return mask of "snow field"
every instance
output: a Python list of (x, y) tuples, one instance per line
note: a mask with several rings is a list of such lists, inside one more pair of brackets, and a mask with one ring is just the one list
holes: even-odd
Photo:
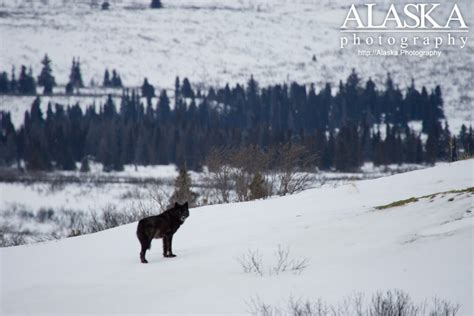
[[(178, 258), (166, 259), (161, 256), (161, 241), (155, 240), (147, 257), (150, 263), (144, 266), (138, 259), (139, 245), (135, 235), (136, 223), (93, 234), (52, 242), (0, 249), (2, 275), (1, 300), (2, 312), (6, 315), (21, 313), (74, 315), (87, 313), (112, 314), (118, 312), (128, 314), (148, 313), (153, 314), (203, 314), (248, 313), (247, 302), (256, 295), (273, 304), (279, 304), (291, 297), (322, 298), (330, 302), (338, 302), (345, 296), (359, 291), (370, 295), (376, 291), (397, 288), (407, 292), (417, 301), (436, 296), (461, 304), (460, 315), (472, 315), (473, 198), (470, 192), (448, 192), (397, 207), (377, 211), (374, 207), (413, 197), (473, 187), (474, 160), (468, 160), (374, 180), (355, 182), (335, 188), (312, 189), (290, 196), (250, 202), (192, 208), (190, 217), (175, 235), (173, 246)], [(237, 258), (249, 250), (258, 250), (269, 264), (278, 245), (290, 248), (292, 258), (306, 257), (310, 265), (298, 275), (288, 272), (277, 275), (259, 276), (243, 272)]]

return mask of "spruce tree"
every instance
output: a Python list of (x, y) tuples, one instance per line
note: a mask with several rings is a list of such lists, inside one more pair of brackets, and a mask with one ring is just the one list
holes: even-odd
[(322, 169), (326, 170), (330, 170), (331, 168), (334, 164), (335, 145), (335, 140), (334, 135), (332, 131), (330, 131), (327, 143), (327, 146), (322, 155), (321, 159), (322, 165)]
[(182, 166), (179, 170), (179, 173), (176, 179), (175, 178), (174, 191), (170, 200), (170, 205), (174, 205), (175, 202), (182, 204), (188, 202), (190, 206), (194, 206), (197, 198), (197, 194), (191, 190), (192, 183), (191, 178), (186, 167)]
[(253, 177), (251, 182), (249, 186), (249, 199), (252, 200), (265, 198), (267, 195), (267, 191), (264, 178), (263, 177), (259, 172), (256, 172)]
[(426, 162), (431, 163), (429, 164), (434, 164), (439, 156), (440, 150), (441, 150), (440, 145), (440, 141), (442, 130), (441, 126), (439, 122), (435, 122), (437, 123), (433, 123), (432, 127), (430, 129), (426, 143), (426, 154), (425, 158)]
[(36, 84), (35, 80), (32, 75), (32, 71), (31, 68), (27, 71), (26, 67), (22, 64), (20, 75), (18, 82), (18, 93), (24, 95), (32, 95), (36, 94)]
[(16, 67), (12, 66), (11, 76), (10, 87), (10, 93), (12, 94), (16, 94), (18, 91), (18, 81), (16, 79), (15, 72), (15, 68)]
[(423, 163), (425, 156), (424, 158), (423, 145), (420, 136), (418, 136), (416, 140), (416, 158), (415, 163), (419, 164)]
[(104, 124), (104, 131), (102, 137), (100, 141), (99, 152), (99, 161), (102, 163), (104, 172), (110, 172), (115, 170), (115, 157), (118, 153), (117, 146), (117, 141), (114, 136), (113, 124), (109, 122), (106, 124)]
[(28, 72), (28, 90), (31, 95), (37, 94), (36, 93), (36, 81), (33, 75), (33, 71), (30, 65)]
[(66, 87), (66, 93), (72, 93), (75, 89), (82, 88), (84, 87), (81, 70), (80, 65), (80, 61), (73, 58), (71, 70), (68, 84)]
[(11, 134), (7, 134), (4, 141), (0, 141), (0, 165), (11, 166), (15, 161), (17, 157), (17, 148), (16, 137), (15, 133), (9, 133)]
[(27, 79), (28, 74), (26, 72), (26, 67), (23, 65), (21, 66), (20, 75), (18, 79), (18, 93), (23, 94), (27, 94), (28, 90), (28, 77)]
[(464, 156), (471, 156), (472, 154), (472, 150), (474, 149), (472, 145), (472, 130), (471, 126), (468, 131), (467, 127), (463, 124), (460, 131), (459, 136), (459, 142), (461, 145), (463, 150)]
[(8, 76), (9, 75), (5, 72), (2, 72), (0, 75), (0, 94), (6, 94), (10, 92), (10, 82)]
[(464, 146), (465, 150), (464, 149), (465, 155), (466, 155), (470, 157), (474, 154), (474, 136), (472, 126), (469, 127), (469, 131), (467, 134)]
[(12, 122), (10, 113), (0, 111), (0, 165), (10, 166), (17, 158), (17, 146), (16, 142), (17, 136)]
[(110, 6), (110, 3), (108, 1), (104, 1), (101, 6), (101, 9), (104, 10), (109, 10)]
[(84, 86), (82, 78), (82, 75), (80, 65), (80, 61), (78, 58), (74, 72), (74, 82), (75, 86), (79, 88), (83, 88)]
[(135, 144), (135, 149), (133, 155), (133, 163), (137, 165), (147, 165), (150, 163), (148, 145), (149, 141), (148, 143), (149, 136), (146, 131), (144, 126), (143, 128), (143, 125), (139, 130), (136, 137)]
[(147, 77), (146, 79), (145, 77), (144, 82), (141, 88), (142, 94), (142, 96), (146, 98), (148, 104), (151, 104), (151, 100), (154, 96), (155, 98), (155, 91), (154, 87), (150, 84), (149, 83)]
[(65, 93), (69, 95), (69, 94), (73, 94), (74, 88), (72, 84), (72, 82), (71, 84), (70, 82), (66, 84), (65, 89)]
[(122, 85), (122, 84), (120, 76), (115, 69), (113, 69), (112, 74), (112, 78), (110, 80), (110, 86), (118, 88), (123, 86)]
[(53, 88), (56, 84), (54, 76), (52, 74), (51, 64), (51, 60), (49, 58), (46, 53), (44, 58), (41, 62), (43, 66), (43, 67), (39, 76), (38, 77), (38, 85), (44, 87), (44, 91), (42, 92), (46, 95), (48, 95), (52, 94), (52, 90)]
[(162, 8), (161, 0), (152, 0), (151, 3), (150, 7), (153, 9), (157, 9)]
[(63, 150), (62, 160), (60, 163), (62, 170), (64, 170), (71, 171), (76, 170), (76, 166), (72, 152), (70, 146), (66, 146)]
[(457, 141), (456, 136), (453, 136), (450, 143), (451, 154), (450, 155), (450, 161), (453, 162), (458, 160), (458, 156)]
[[(73, 88), (74, 88), (75, 78), (76, 61), (74, 57), (73, 56), (72, 64), (69, 77), (69, 81), (68, 84)], [(66, 93), (68, 89), (68, 88), (66, 85)]]
[(88, 156), (84, 156), (81, 161), (81, 165), (80, 170), (81, 173), (85, 173), (90, 172), (90, 167), (89, 158)]
[(110, 77), (108, 69), (106, 69), (104, 75), (103, 83), (103, 87), (109, 87), (110, 85)]
[(40, 106), (40, 99), (36, 98), (32, 105), (30, 112), (25, 112), (25, 118), (23, 138), (24, 154), (25, 163), (28, 170), (50, 170), (52, 166), (51, 161), (51, 154), (44, 127), (44, 120)]
[(161, 121), (165, 122), (169, 120), (171, 111), (170, 106), (170, 102), (166, 92), (167, 91), (163, 89), (160, 94), (157, 106), (158, 119)]
[(27, 169), (32, 171), (45, 170), (51, 170), (51, 164), (50, 157), (47, 146), (46, 139), (44, 131), (39, 124), (33, 124), (30, 128), (25, 141), (25, 161)]
[(121, 77), (120, 75), (117, 75), (116, 86), (117, 87), (121, 87), (123, 86), (122, 82)]
[(441, 88), (438, 84), (432, 94), (431, 101), (431, 105), (433, 108), (433, 115), (435, 119), (439, 119), (444, 118), (444, 114), (443, 107), (444, 103), (442, 95)]
[(181, 93), (183, 97), (188, 98), (194, 98), (194, 93), (191, 87), (190, 82), (188, 79), (189, 78), (184, 78), (183, 83), (182, 81)]

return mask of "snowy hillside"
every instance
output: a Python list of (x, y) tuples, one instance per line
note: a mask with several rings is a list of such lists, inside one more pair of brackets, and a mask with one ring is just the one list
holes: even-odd
[[(86, 85), (93, 79), (97, 83), (102, 82), (105, 68), (117, 68), (125, 85), (135, 87), (141, 85), (145, 76), (155, 85), (161, 88), (173, 89), (175, 76), (188, 77), (192, 83), (202, 86), (245, 83), (252, 74), (263, 85), (296, 80), (301, 83), (316, 83), (319, 90), (327, 81), (336, 86), (340, 79), (345, 80), (354, 66), (365, 81), (370, 77), (380, 86), (386, 81), (386, 72), (391, 72), (393, 80), (404, 90), (415, 77), (417, 88), (425, 85), (430, 89), (441, 83), (446, 103), (446, 113), (452, 129), (458, 133), (461, 123), (472, 123), (471, 105), (474, 98), (472, 72), (474, 61), (473, 46), (469, 40), (465, 48), (443, 46), (440, 58), (400, 57), (365, 57), (357, 55), (357, 48), (340, 49), (340, 28), (351, 2), (342, 1), (236, 0), (163, 0), (164, 10), (148, 10), (149, 0), (111, 0), (111, 10), (102, 12), (95, 4), (102, 1), (90, 0), (63, 1), (59, 0), (30, 1), (26, 0), (0, 0), (0, 70), (10, 71), (12, 66), (31, 65), (37, 76), (41, 68), (40, 61), (46, 52), (51, 57), (57, 82), (66, 85), (73, 57), (80, 57), (83, 75)], [(10, 98), (1, 98), (0, 110), (21, 107), (21, 114), (31, 103), (24, 98), (19, 102)], [(456, 1), (463, 11), (468, 25), (472, 25), (472, 2), (468, 0)], [(388, 1), (377, 1), (376, 10), (386, 8)]]
[[(290, 296), (298, 298), (322, 298), (332, 303), (354, 292), (371, 294), (376, 291), (397, 288), (408, 292), (416, 302), (436, 296), (461, 304), (459, 315), (472, 315), (473, 201), (472, 195), (474, 159), (369, 181), (362, 181), (334, 188), (313, 189), (291, 196), (260, 201), (203, 207), (191, 210), (191, 215), (175, 236), (173, 246), (176, 258), (166, 259), (161, 256), (161, 241), (155, 240), (147, 257), (150, 263), (146, 265), (139, 263), (139, 244), (135, 235), (136, 223), (94, 234), (39, 244), (1, 249), (1, 314), (47, 314), (70, 315), (77, 314), (148, 313), (152, 314), (173, 313), (247, 313), (249, 300), (257, 296), (271, 304), (283, 304)], [(308, 266), (297, 274), (288, 271), (277, 275), (244, 273), (238, 259), (249, 251), (259, 251), (266, 266), (274, 264), (273, 254), (279, 245), (289, 249), (291, 258), (307, 258)], [(395, 202), (398, 206), (375, 208)], [(412, 197), (419, 199), (399, 202)]]

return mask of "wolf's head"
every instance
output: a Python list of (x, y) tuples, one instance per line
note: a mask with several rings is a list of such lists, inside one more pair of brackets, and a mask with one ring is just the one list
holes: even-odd
[(189, 213), (188, 202), (187, 202), (182, 205), (178, 204), (180, 203), (175, 202), (174, 209), (177, 215), (182, 222), (184, 222), (189, 215)]

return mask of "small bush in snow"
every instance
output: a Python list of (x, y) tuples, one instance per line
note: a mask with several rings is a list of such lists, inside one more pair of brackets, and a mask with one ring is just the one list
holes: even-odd
[(115, 205), (109, 205), (104, 208), (101, 213), (92, 213), (89, 221), (84, 224), (85, 231), (82, 233), (93, 233), (123, 225), (131, 223), (139, 220), (147, 216), (156, 215), (157, 210), (146, 209), (138, 207), (127, 209), (118, 210)]
[(308, 265), (308, 258), (301, 258), (289, 259), (290, 251), (288, 247), (285, 248), (278, 244), (278, 248), (274, 254), (276, 261), (270, 269), (270, 274), (275, 274), (277, 275), (283, 272), (287, 271), (291, 271), (296, 274), (301, 273)]
[(21, 233), (17, 233), (11, 234), (8, 235), (1, 232), (0, 233), (0, 247), (8, 247), (21, 245), (26, 243), (25, 234)]
[(30, 243), (77, 236), (85, 234), (97, 232), (107, 229), (130, 223), (151, 215), (156, 215), (162, 212), (169, 199), (168, 195), (161, 191), (157, 191), (153, 190), (153, 194), (150, 193), (150, 199), (140, 200), (127, 207), (119, 208), (115, 205), (109, 205), (98, 211), (85, 212), (81, 210), (58, 208), (60, 209), (42, 208), (35, 212), (21, 204), (12, 204), (7, 210), (0, 210), (0, 247), (4, 247), (15, 246)]
[(362, 294), (355, 294), (344, 299), (341, 303), (334, 305), (325, 303), (321, 298), (314, 301), (306, 299), (295, 299), (291, 297), (288, 302), (286, 307), (278, 306), (273, 306), (264, 302), (258, 297), (252, 298), (247, 304), (252, 315), (271, 316), (289, 315), (290, 316), (456, 316), (461, 306), (452, 303), (446, 300), (435, 298), (429, 304), (427, 300), (421, 303), (414, 303), (408, 294), (400, 290), (389, 290), (385, 292), (377, 292), (367, 301)]
[(250, 250), (238, 258), (238, 261), (244, 273), (253, 273), (261, 276), (266, 275), (277, 275), (289, 271), (295, 274), (299, 274), (308, 267), (309, 260), (306, 258), (290, 258), (290, 251), (288, 247), (284, 248), (280, 244), (274, 254), (274, 260), (271, 264), (264, 265), (262, 257), (258, 250)]
[(248, 250), (248, 252), (242, 255), (238, 260), (241, 266), (244, 273), (254, 273), (259, 275), (262, 276), (264, 275), (263, 263), (262, 258), (258, 250)]
[(240, 148), (216, 148), (210, 151), (205, 161), (208, 170), (206, 180), (208, 186), (218, 203), (227, 203), (233, 200), (242, 201), (265, 198), (277, 194), (281, 196), (299, 192), (307, 188), (314, 181), (313, 177), (317, 158), (303, 146), (294, 144), (285, 144), (272, 147), (264, 150), (252, 145)]

